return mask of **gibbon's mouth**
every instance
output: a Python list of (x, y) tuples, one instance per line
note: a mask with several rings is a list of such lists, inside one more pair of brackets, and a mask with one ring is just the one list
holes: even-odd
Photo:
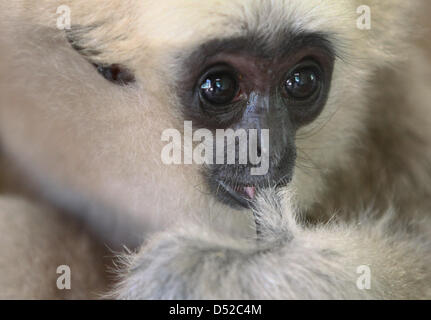
[(281, 180), (277, 183), (272, 185), (267, 183), (263, 183), (259, 184), (257, 181), (253, 186), (253, 184), (239, 183), (234, 183), (221, 180), (213, 180), (212, 187), (211, 188), (217, 198), (222, 202), (233, 207), (239, 207), (247, 209), (251, 209), (256, 196), (260, 190), (268, 188), (277, 189), (285, 187), (291, 180), (291, 176), (290, 178)]
[(250, 208), (251, 204), (255, 197), (257, 191), (257, 187), (253, 186), (241, 185), (237, 185), (234, 187), (229, 186), (228, 184), (222, 181), (218, 181), (218, 185), (223, 190), (218, 190), (219, 196), (221, 192), (222, 193), (228, 196), (231, 199), (223, 199), (231, 205), (233, 201), (237, 204), (245, 208)]

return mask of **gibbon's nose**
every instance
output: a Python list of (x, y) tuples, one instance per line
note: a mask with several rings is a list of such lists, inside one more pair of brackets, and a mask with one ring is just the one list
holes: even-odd
[[(249, 207), (252, 200), (254, 200), (259, 190), (271, 187), (279, 187), (287, 184), (291, 180), (296, 159), (295, 142), (295, 129), (289, 116), (288, 108), (274, 101), (271, 104), (269, 96), (254, 95), (253, 99), (250, 99), (239, 121), (230, 127), (236, 132), (240, 129), (248, 133), (245, 140), (237, 139), (235, 143), (235, 164), (216, 164), (210, 167), (209, 180), (215, 183), (210, 183), (216, 197), (222, 201), (233, 205), (238, 204), (244, 207)], [(242, 162), (240, 154), (244, 156), (245, 151), (247, 163)]]
[[(267, 157), (269, 162), (270, 167), (275, 167), (279, 166), (281, 161), (285, 158), (286, 153), (295, 153), (294, 146), (295, 128), (292, 123), (286, 108), (278, 108), (270, 105), (268, 100), (262, 99), (259, 107), (249, 108), (246, 111), (247, 115), (236, 125), (234, 129), (245, 129), (248, 133), (248, 144), (249, 152), (259, 158)], [(253, 129), (257, 134), (253, 135), (249, 133)], [(251, 160), (247, 165), (254, 166)]]

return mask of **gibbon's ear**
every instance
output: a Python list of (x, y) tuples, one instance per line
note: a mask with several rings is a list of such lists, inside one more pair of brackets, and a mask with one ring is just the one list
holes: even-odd
[(415, 22), (423, 9), (425, 4), (426, 0), (414, 0), (410, 1), (396, 0), (382, 0), (378, 1), (370, 0), (355, 0), (358, 20), (357, 25), (363, 22), (362, 18), (370, 18), (370, 22), (369, 29), (365, 29), (360, 33), (367, 37), (368, 50), (372, 53), (373, 58), (376, 59), (375, 63), (379, 64), (386, 61), (395, 61), (399, 58), (403, 58), (402, 54), (408, 48), (412, 38), (421, 36), (422, 30), (418, 30)]

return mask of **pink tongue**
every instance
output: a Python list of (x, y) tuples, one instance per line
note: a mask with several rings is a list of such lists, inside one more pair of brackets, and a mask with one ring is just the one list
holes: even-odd
[(250, 199), (254, 199), (255, 194), (256, 190), (255, 192), (255, 187), (244, 187), (244, 191), (245, 193)]

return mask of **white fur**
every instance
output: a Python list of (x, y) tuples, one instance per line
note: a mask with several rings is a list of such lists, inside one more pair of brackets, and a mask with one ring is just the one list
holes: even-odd
[[(137, 255), (125, 256), (126, 270), (114, 296), (127, 298), (430, 298), (430, 239), (429, 214), (431, 207), (431, 123), (429, 83), (431, 79), (429, 58), (410, 41), (413, 34), (423, 32), (412, 27), (425, 1), (317, 0), (222, 1), (86, 0), (0, 1), (0, 159), (14, 168), (0, 192), (19, 192), (22, 198), (34, 197), (69, 212), (87, 223), (103, 241), (115, 245), (139, 245), (147, 235), (156, 233)], [(337, 53), (330, 95), (324, 110), (317, 120), (300, 130), (297, 136), (298, 160), (293, 180), (283, 199), (269, 191), (260, 198), (257, 214), (262, 225), (262, 237), (258, 242), (254, 237), (253, 213), (236, 210), (216, 202), (206, 188), (198, 166), (166, 166), (161, 163), (161, 133), (165, 128), (182, 128), (178, 98), (167, 89), (178, 72), (178, 52), (185, 53), (208, 39), (235, 36), (252, 32), (263, 32), (270, 41), (281, 28), (329, 33)], [(129, 87), (117, 87), (102, 78), (86, 59), (96, 62), (123, 63), (134, 72), (138, 83)], [(86, 49), (80, 54), (69, 45), (65, 32), (55, 28), (58, 5), (70, 5), (77, 44)], [(358, 265), (371, 265), (373, 290), (363, 292), (355, 287)], [(356, 8), (364, 3), (372, 8), (372, 30), (364, 31), (356, 28)], [(20, 238), (22, 232), (11, 227), (10, 236)], [(16, 185), (31, 189), (23, 193)]]
[[(431, 298), (430, 283), (431, 279), (430, 240), (423, 237), (417, 225), (415, 231), (406, 232), (403, 226), (397, 226), (396, 214), (389, 209), (382, 218), (374, 220), (373, 211), (361, 212), (361, 219), (348, 225), (341, 222), (307, 228), (298, 224), (292, 210), (281, 205), (276, 194), (265, 194), (256, 212), (262, 233), (258, 240), (246, 240), (221, 232), (216, 232), (204, 224), (190, 223), (159, 235), (147, 243), (138, 254), (125, 257), (122, 272), (124, 278), (113, 295), (122, 299), (427, 299)], [(369, 266), (371, 273), (371, 288), (364, 289), (356, 284), (361, 275), (358, 271), (359, 266)], [(417, 223), (430, 223), (424, 220)]]

